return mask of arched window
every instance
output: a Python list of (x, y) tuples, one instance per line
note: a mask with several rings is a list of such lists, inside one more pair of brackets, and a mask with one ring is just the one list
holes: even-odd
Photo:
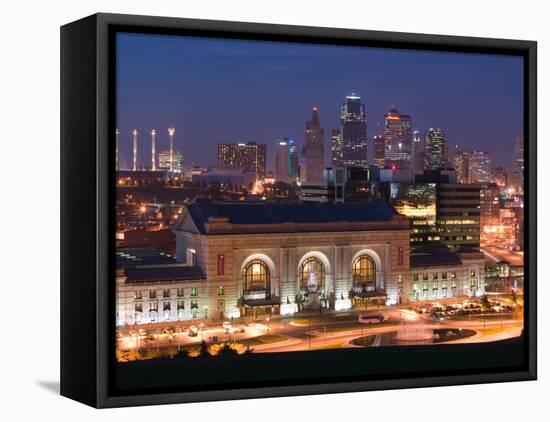
[(362, 291), (374, 291), (376, 288), (376, 266), (374, 261), (371, 257), (366, 255), (363, 255), (356, 259), (353, 265), (353, 289), (356, 290), (360, 289)]
[(246, 266), (243, 273), (243, 291), (245, 299), (264, 299), (269, 298), (270, 286), (270, 273), (269, 268), (265, 262), (256, 259), (249, 262)]
[(309, 257), (301, 264), (300, 271), (300, 290), (303, 292), (320, 292), (324, 290), (325, 280), (325, 266), (317, 257)]

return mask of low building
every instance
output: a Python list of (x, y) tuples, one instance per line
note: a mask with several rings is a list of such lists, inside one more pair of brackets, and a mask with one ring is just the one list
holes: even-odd
[(155, 258), (127, 250), (117, 263), (117, 319), (118, 325), (197, 318), (231, 318), (277, 314), (288, 315), (303, 311), (346, 310), (373, 305), (394, 305), (414, 301), (456, 296), (482, 295), (484, 290), (483, 272), (484, 256), (475, 250), (421, 250), (411, 254), (409, 243), (410, 232), (408, 220), (385, 202), (374, 201), (367, 203), (346, 204), (196, 203), (187, 205), (174, 228), (176, 236), (176, 257)]

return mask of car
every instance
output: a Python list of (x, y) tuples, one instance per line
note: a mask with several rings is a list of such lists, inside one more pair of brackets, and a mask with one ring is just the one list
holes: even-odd
[(222, 327), (225, 333), (229, 333), (231, 329), (231, 323), (228, 321), (224, 321), (222, 325)]
[(244, 333), (245, 331), (245, 327), (241, 326), (242, 327), (235, 327), (235, 329), (233, 331), (234, 334)]
[(359, 316), (359, 322), (362, 323), (368, 324), (373, 323), (382, 323), (387, 321), (388, 317), (387, 316), (382, 314), (383, 313), (372, 313), (370, 314), (363, 314)]
[(193, 325), (188, 328), (188, 334), (190, 337), (194, 337), (198, 335), (198, 328), (195, 326)]

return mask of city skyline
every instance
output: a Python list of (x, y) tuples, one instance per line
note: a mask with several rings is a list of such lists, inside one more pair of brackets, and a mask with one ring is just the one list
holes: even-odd
[[(515, 138), (523, 129), (523, 72), (520, 58), (506, 56), (380, 49), (376, 48), (297, 44), (129, 34), (120, 34), (119, 39), (117, 96), (120, 161), (121, 168), (132, 166), (132, 129), (138, 129), (138, 166), (150, 165), (151, 129), (157, 129), (157, 151), (167, 150), (169, 125), (177, 128), (173, 148), (182, 153), (186, 164), (214, 165), (218, 143), (254, 142), (267, 144), (267, 169), (274, 169), (276, 140), (285, 137), (293, 138), (299, 147), (305, 146), (305, 122), (310, 118), (312, 106), (318, 107), (321, 126), (325, 134), (340, 126), (339, 108), (346, 95), (357, 92), (366, 108), (368, 151), (368, 162), (373, 158), (372, 137), (383, 132), (384, 116), (392, 106), (412, 117), (412, 129), (423, 133), (431, 127), (443, 128), (449, 147), (457, 144), (465, 149), (488, 151), (493, 158), (493, 165), (511, 169)], [(332, 71), (342, 58), (349, 58), (354, 65), (341, 70), (342, 78)], [(324, 151), (330, 151), (330, 136), (325, 136)], [(330, 165), (330, 154), (325, 154), (325, 165)], [(406, 78), (402, 76), (402, 66), (407, 66)], [(313, 63), (317, 65), (315, 72), (308, 71)], [(225, 69), (221, 79), (219, 69)]]

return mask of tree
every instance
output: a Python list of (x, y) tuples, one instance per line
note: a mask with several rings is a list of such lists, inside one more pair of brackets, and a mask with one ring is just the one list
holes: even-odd
[(207, 341), (202, 340), (200, 344), (200, 347), (198, 357), (208, 357), (212, 356), (210, 353), (210, 346), (205, 342)]
[(184, 349), (179, 350), (174, 357), (177, 358), (183, 358), (181, 359), (189, 358), (190, 356), (189, 350), (186, 348), (182, 348)]
[(245, 354), (249, 354), (253, 352), (255, 350), (249, 346), (251, 345), (247, 345), (245, 350), (244, 353)]
[(238, 355), (238, 351), (231, 347), (232, 346), (228, 343), (224, 343), (220, 349), (218, 351), (218, 356), (233, 356)]
[(491, 308), (491, 303), (486, 293), (485, 295), (483, 295), (480, 301), (481, 309), (482, 312), (486, 312), (490, 310)]

